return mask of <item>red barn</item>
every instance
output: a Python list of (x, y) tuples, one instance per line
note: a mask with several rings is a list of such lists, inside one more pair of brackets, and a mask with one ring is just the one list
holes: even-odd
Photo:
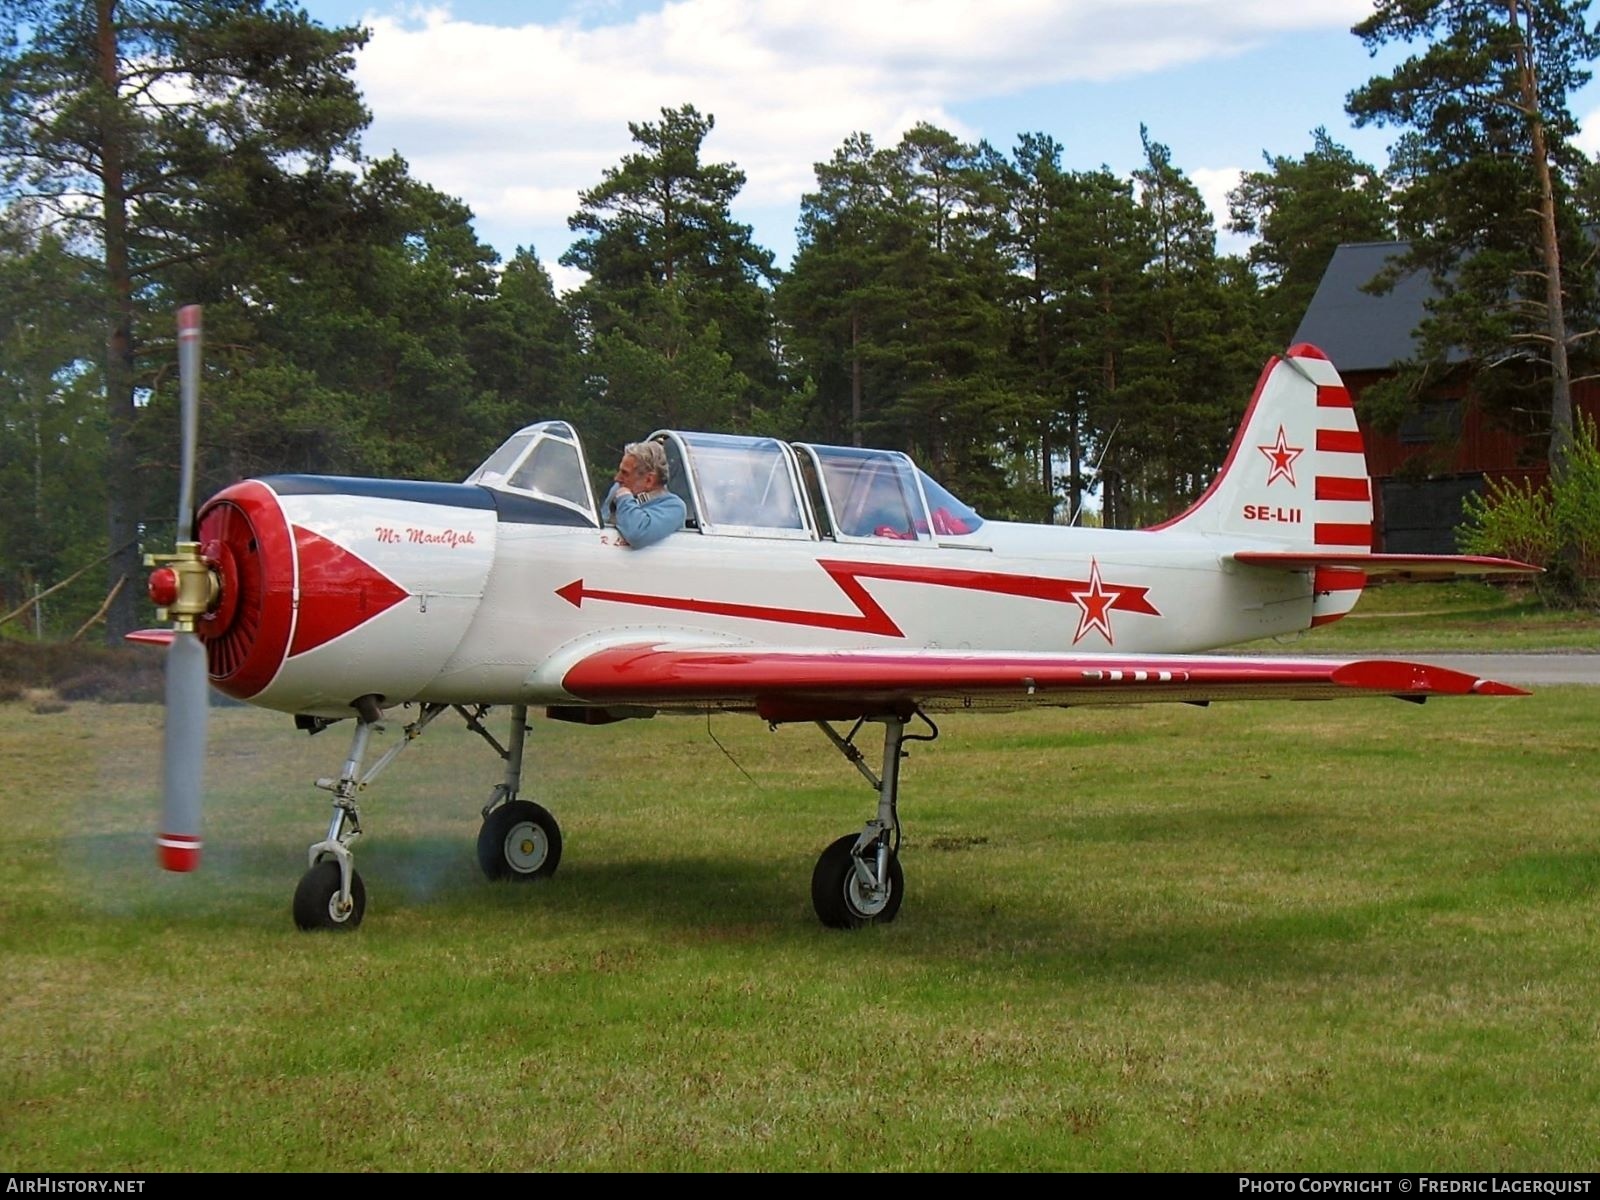
[[(1487, 476), (1542, 481), (1547, 477), (1548, 416), (1521, 430), (1485, 413), (1472, 390), (1472, 364), (1461, 353), (1450, 358), (1459, 367), (1431, 389), (1420, 408), (1394, 432), (1377, 432), (1362, 422), (1369, 470), (1373, 477), (1376, 514), (1375, 549), (1399, 553), (1455, 553), (1454, 528), (1461, 523), (1463, 498), (1482, 489)], [(1292, 341), (1315, 344), (1330, 356), (1359, 405), (1362, 391), (1395, 374), (1397, 364), (1417, 356), (1416, 332), (1434, 290), (1426, 273), (1404, 275), (1391, 291), (1377, 296), (1363, 289), (1392, 259), (1406, 251), (1405, 242), (1342, 244), (1336, 252)], [(1600, 384), (1588, 380), (1573, 384), (1574, 409), (1600, 419)]]

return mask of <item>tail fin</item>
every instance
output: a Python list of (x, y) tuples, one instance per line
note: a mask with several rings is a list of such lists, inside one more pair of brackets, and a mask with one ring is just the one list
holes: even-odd
[[(1349, 394), (1332, 363), (1315, 347), (1299, 344), (1266, 365), (1225, 462), (1208, 489), (1191, 508), (1154, 529), (1227, 535), (1260, 550), (1291, 551), (1346, 560), (1371, 553), (1373, 505), (1362, 440)], [(1317, 566), (1315, 570), (1312, 626), (1335, 620), (1353, 608), (1365, 583), (1365, 572), (1348, 566)]]

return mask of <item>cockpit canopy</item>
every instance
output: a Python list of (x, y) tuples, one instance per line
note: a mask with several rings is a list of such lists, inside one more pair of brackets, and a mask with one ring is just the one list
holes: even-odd
[[(898, 451), (788, 443), (769, 438), (659, 430), (651, 437), (667, 449), (670, 489), (686, 502), (689, 529), (708, 535), (882, 543), (943, 541), (976, 533), (984, 520)], [(597, 510), (577, 433), (565, 421), (546, 421), (519, 430), (464, 481), (553, 504), (598, 525)]]
[(464, 482), (551, 503), (584, 517), (591, 524), (598, 526), (594, 496), (590, 487), (580, 440), (570, 425), (562, 421), (547, 421), (525, 427), (502, 444), (488, 459), (466, 478)]

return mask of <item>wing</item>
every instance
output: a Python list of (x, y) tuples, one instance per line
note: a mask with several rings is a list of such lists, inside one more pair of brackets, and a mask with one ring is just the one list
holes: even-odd
[(1383, 577), (1417, 579), (1439, 579), (1469, 576), (1539, 574), (1542, 568), (1513, 560), (1480, 556), (1278, 551), (1237, 551), (1230, 556), (1242, 564), (1286, 571), (1308, 570), (1318, 568), (1359, 569), (1369, 578)]
[(846, 719), (910, 710), (1012, 709), (1036, 705), (1068, 707), (1119, 703), (1198, 702), (1227, 699), (1324, 699), (1368, 693), (1422, 700), (1431, 695), (1519, 695), (1523, 690), (1448, 668), (1402, 661), (1248, 657), (1037, 654), (931, 651), (816, 651), (754, 647), (690, 647), (639, 644), (600, 649), (572, 665), (562, 684), (573, 697), (590, 704), (633, 705), (663, 709), (727, 708), (753, 711), (771, 721)]

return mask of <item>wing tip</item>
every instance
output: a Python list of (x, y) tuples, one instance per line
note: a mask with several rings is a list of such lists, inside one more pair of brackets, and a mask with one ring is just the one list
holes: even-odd
[(1478, 695), (1513, 696), (1523, 696), (1532, 694), (1530, 690), (1501, 682), (1480, 678), (1473, 684), (1472, 693)]
[(1340, 665), (1332, 674), (1333, 682), (1353, 688), (1407, 695), (1429, 694), (1450, 695), (1529, 695), (1527, 690), (1453, 669), (1429, 664), (1394, 660), (1358, 660)]

